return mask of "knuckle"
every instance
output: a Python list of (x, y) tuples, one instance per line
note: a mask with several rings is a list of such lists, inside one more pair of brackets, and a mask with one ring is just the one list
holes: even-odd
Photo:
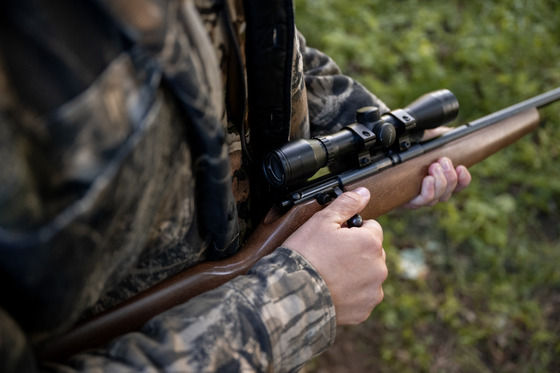
[(434, 199), (436, 191), (437, 184), (437, 180), (433, 179), (433, 184), (429, 184), (425, 187), (422, 189), (419, 200), (419, 203), (424, 204), (425, 204)]
[(446, 183), (449, 188), (453, 189), (457, 186), (458, 182), (458, 177), (456, 173), (454, 172), (450, 172), (446, 180)]
[(371, 305), (370, 314), (372, 310), (383, 301), (384, 297), (384, 292), (382, 288), (383, 287), (379, 287), (375, 293), (374, 298), (373, 296)]
[(372, 312), (375, 306), (374, 304), (369, 304), (369, 301), (368, 304), (363, 307), (354, 314), (352, 318), (351, 324), (355, 325), (360, 324), (364, 322), (368, 319)]
[(364, 223), (363, 227), (366, 227), (371, 234), (372, 237), (378, 237), (382, 239), (383, 237), (383, 229), (379, 222), (375, 220), (368, 220)]
[(373, 254), (374, 254), (376, 258), (383, 255), (383, 243), (381, 239), (377, 238), (374, 241), (372, 246), (373, 250)]
[(380, 235), (374, 234), (369, 233), (363, 237), (360, 237), (359, 244), (362, 250), (368, 258), (375, 259), (379, 255), (381, 255), (382, 251), (382, 238), (378, 236)]
[(348, 200), (348, 203), (357, 204), (359, 204), (361, 201), (363, 197), (361, 197), (358, 193), (350, 191), (342, 194), (337, 198), (342, 198), (343, 202), (344, 201)]
[(435, 194), (439, 193), (439, 194), (443, 193), (446, 189), (448, 185), (448, 178), (445, 176), (441, 177), (436, 178), (436, 183), (435, 190), (436, 188)]
[(375, 249), (377, 251), (381, 252), (383, 248), (382, 246), (383, 242), (383, 233), (382, 231), (378, 231), (378, 233), (371, 236), (372, 241), (371, 244)]
[(448, 173), (448, 178), (447, 176), (448, 181), (452, 183), (456, 183), (458, 180), (458, 175), (456, 171), (457, 170), (451, 169)]
[(381, 233), (383, 233), (383, 229), (381, 225), (378, 221), (374, 220), (370, 220), (373, 227)]
[(380, 277), (382, 282), (384, 282), (388, 277), (389, 272), (387, 267), (386, 264), (380, 272)]
[(380, 287), (377, 289), (375, 289), (370, 298), (368, 304), (364, 307), (363, 311), (356, 315), (354, 322), (355, 324), (359, 324), (364, 322), (368, 319), (375, 307), (383, 301), (384, 297), (384, 290)]
[(318, 221), (328, 220), (334, 215), (332, 209), (326, 208), (323, 209), (317, 212), (311, 217), (310, 221), (313, 220), (320, 220)]
[(349, 211), (356, 212), (355, 210), (357, 209), (361, 202), (362, 197), (358, 194), (354, 192), (347, 192), (342, 194), (334, 200), (332, 204), (331, 203), (331, 208), (340, 211)]
[(341, 195), (335, 199), (332, 203), (325, 208), (319, 211), (315, 215), (318, 219), (329, 220), (337, 220), (346, 215), (351, 216), (359, 212), (362, 201), (362, 197), (358, 194), (354, 192), (346, 192)]
[(364, 312), (355, 320), (355, 324), (360, 324), (366, 321), (369, 317), (373, 308), (371, 310)]
[(380, 304), (383, 301), (384, 297), (384, 291), (382, 287), (380, 287), (379, 290), (377, 297), (377, 301), (376, 305)]

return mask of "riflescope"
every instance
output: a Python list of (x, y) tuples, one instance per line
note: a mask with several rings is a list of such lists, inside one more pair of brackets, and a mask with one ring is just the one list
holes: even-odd
[(398, 109), (382, 115), (376, 106), (365, 107), (358, 110), (356, 116), (356, 122), (346, 126), (341, 130), (333, 134), (306, 140), (302, 139), (290, 142), (265, 156), (263, 165), (266, 178), (273, 186), (282, 187), (293, 185), (306, 180), (315, 174), (318, 170), (339, 160), (349, 160), (356, 163), (356, 167), (367, 166), (380, 151), (404, 151), (410, 147), (411, 132), (434, 128), (452, 121), (457, 117), (459, 104), (454, 94), (446, 89), (425, 94), (403, 109)]

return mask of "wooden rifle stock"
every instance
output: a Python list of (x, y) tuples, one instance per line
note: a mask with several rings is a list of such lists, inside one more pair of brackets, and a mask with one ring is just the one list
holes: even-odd
[(428, 167), (441, 157), (448, 157), (456, 165), (462, 165), (469, 167), (483, 160), (503, 148), (511, 144), (537, 128), (540, 122), (540, 117), (538, 109), (534, 108), (509, 118), (460, 138), (420, 156), (388, 169), (374, 176), (355, 183), (348, 187), (348, 191), (360, 186), (368, 188), (372, 196), (368, 205), (361, 214), (368, 218), (376, 218), (406, 203), (419, 194), (423, 178), (428, 174)]
[[(314, 198), (306, 202), (294, 206), (284, 213), (272, 209), (239, 253), (222, 261), (201, 263), (158, 284), (115, 307), (79, 324), (66, 334), (46, 343), (36, 354), (41, 359), (58, 360), (88, 348), (100, 346), (118, 336), (138, 329), (152, 317), (247, 272), (259, 259), (273, 252), (290, 235), (314, 214), (323, 208)], [(539, 111), (534, 107), (450, 142), (440, 147), (369, 177), (347, 185), (347, 191), (362, 186), (368, 188), (371, 193), (371, 200), (361, 214), (366, 220), (376, 218), (406, 203), (419, 194), (423, 179), (427, 174), (428, 166), (443, 156), (450, 158), (455, 165), (461, 164), (468, 167), (477, 163), (536, 129), (540, 120)]]

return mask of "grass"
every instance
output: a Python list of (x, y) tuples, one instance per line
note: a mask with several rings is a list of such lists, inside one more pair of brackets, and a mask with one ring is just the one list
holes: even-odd
[[(361, 326), (341, 328), (333, 349), (305, 368), (314, 372), (341, 371), (345, 365), (355, 371), (402, 372), (537, 372), (560, 371), (560, 210), (560, 102), (541, 110), (543, 122), (539, 130), (472, 168), (474, 181), (468, 189), (454, 196), (452, 201), (416, 211), (398, 211), (382, 217), (390, 275), (384, 287), (386, 300), (374, 310), (370, 320)], [(466, 1), (404, 0), (390, 2), (375, 0), (296, 0), (296, 20), (309, 45), (320, 49), (335, 59), (345, 73), (354, 77), (394, 108), (403, 106), (422, 94), (435, 89), (448, 88), (458, 97), (461, 107), (458, 123), (472, 120), (560, 85), (560, 2), (553, 0)], [(426, 265), (426, 274), (413, 280), (401, 275), (399, 265), (404, 252), (414, 248)]]

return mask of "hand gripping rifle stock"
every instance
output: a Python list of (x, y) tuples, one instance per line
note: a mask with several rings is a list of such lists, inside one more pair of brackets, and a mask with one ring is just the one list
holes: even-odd
[(362, 169), (342, 174), (317, 186), (303, 190), (301, 194), (309, 194), (310, 198), (300, 198), (287, 209), (276, 207), (271, 210), (240, 251), (232, 257), (219, 261), (201, 263), (161, 282), (115, 307), (82, 322), (65, 334), (45, 343), (37, 351), (38, 358), (45, 360), (59, 360), (88, 348), (101, 346), (116, 337), (138, 329), (151, 318), (202, 293), (211, 290), (236, 277), (244, 274), (261, 258), (273, 252), (290, 235), (314, 214), (325, 207), (317, 201), (316, 195), (334, 188), (350, 191), (360, 186), (368, 188), (371, 194), (371, 200), (361, 214), (366, 220), (376, 218), (406, 203), (419, 194), (423, 180), (430, 164), (444, 156), (450, 158), (455, 165), (472, 166), (536, 129), (540, 121), (538, 108), (560, 99), (560, 88), (545, 93), (459, 127), (436, 139), (414, 146), (397, 156), (391, 156)]

